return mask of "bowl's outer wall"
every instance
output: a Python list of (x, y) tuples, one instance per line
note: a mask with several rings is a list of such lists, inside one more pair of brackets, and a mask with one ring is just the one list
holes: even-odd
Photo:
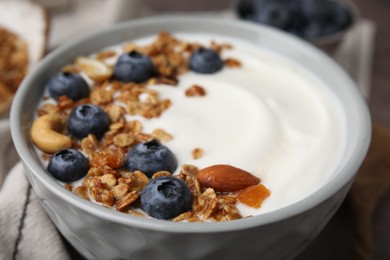
[[(349, 188), (352, 180), (366, 153), (370, 138), (370, 121), (367, 108), (356, 90), (352, 89), (354, 85), (341, 69), (323, 54), (313, 49), (307, 44), (265, 27), (218, 19), (201, 19), (178, 17), (156, 18), (121, 24), (102, 32), (65, 45), (50, 53), (32, 73), (23, 82), (15, 98), (11, 113), (11, 126), (14, 143), (26, 170), (28, 179), (46, 211), (61, 232), (81, 254), (88, 258), (106, 259), (213, 259), (220, 257), (227, 259), (272, 259), (293, 259), (320, 231), (339, 207)], [(140, 37), (152, 35), (160, 31), (181, 32), (203, 32), (241, 38), (275, 51), (300, 63), (331, 87), (344, 103), (349, 127), (354, 130), (348, 130), (347, 150), (345, 154), (345, 158), (334, 179), (314, 194), (297, 203), (280, 210), (244, 220), (219, 223), (215, 225), (176, 223), (165, 221), (146, 220), (133, 217), (127, 217), (123, 214), (111, 211), (85, 201), (64, 189), (51, 178), (45, 174), (36, 156), (28, 134), (36, 107), (49, 77), (59, 71), (61, 67), (73, 61), (76, 56), (89, 54), (108, 46)], [(176, 230), (179, 226), (183, 230)]]
[(85, 257), (89, 259), (123, 259), (146, 260), (156, 259), (163, 260), (199, 260), (204, 259), (211, 260), (220, 258), (226, 260), (248, 259), (259, 260), (294, 259), (320, 232), (337, 210), (348, 192), (351, 182), (344, 186), (341, 190), (319, 205), (309, 210), (279, 222), (247, 229), (214, 233), (169, 233), (145, 229), (118, 224), (98, 217), (68, 203), (60, 197), (48, 190), (28, 169), (26, 173), (35, 193), (40, 200), (41, 204), (55, 225), (66, 239)]

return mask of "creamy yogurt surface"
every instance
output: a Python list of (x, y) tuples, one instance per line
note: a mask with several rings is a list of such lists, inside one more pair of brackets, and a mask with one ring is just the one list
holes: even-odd
[[(174, 136), (173, 140), (164, 143), (175, 155), (178, 161), (177, 174), (182, 164), (192, 164), (200, 168), (218, 164), (228, 164), (245, 170), (260, 178), (262, 183), (271, 191), (271, 196), (264, 201), (260, 209), (251, 208), (241, 203), (237, 206), (243, 216), (262, 214), (291, 204), (308, 196), (325, 184), (332, 178), (342, 158), (345, 146), (346, 135), (345, 116), (341, 103), (322, 81), (301, 66), (273, 52), (243, 41), (226, 37), (203, 34), (183, 34), (173, 36), (191, 42), (199, 42), (209, 47), (210, 41), (232, 43), (233, 49), (222, 51), (222, 58), (235, 58), (241, 62), (241, 67), (232, 69), (225, 68), (214, 74), (198, 74), (190, 71), (180, 76), (178, 85), (174, 87), (162, 84), (147, 87), (158, 91), (162, 99), (168, 98), (172, 101), (172, 106), (158, 118), (146, 119), (140, 116), (126, 116), (127, 120), (139, 119), (143, 125), (143, 132), (150, 133), (157, 128), (161, 128)], [(185, 97), (185, 91), (195, 83), (205, 89), (206, 95), (202, 97)], [(196, 148), (201, 148), (204, 152), (204, 156), (195, 160), (190, 153)], [(154, 36), (134, 41), (140, 44), (152, 42)], [(116, 50), (120, 55), (123, 51), (117, 46), (107, 48)], [(116, 57), (106, 62), (114, 65)]]

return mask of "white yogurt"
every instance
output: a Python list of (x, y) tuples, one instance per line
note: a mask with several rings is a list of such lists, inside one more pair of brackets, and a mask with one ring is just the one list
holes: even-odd
[[(204, 75), (190, 72), (180, 77), (179, 85), (175, 87), (161, 85), (152, 87), (160, 92), (161, 97), (172, 99), (172, 105), (160, 118), (142, 121), (146, 133), (156, 128), (163, 128), (174, 136), (173, 140), (165, 143), (177, 157), (179, 164), (193, 164), (201, 168), (216, 164), (228, 164), (244, 169), (259, 177), (264, 185), (271, 191), (271, 196), (267, 198), (260, 209), (253, 209), (241, 204), (238, 207), (243, 215), (255, 215), (271, 211), (291, 204), (308, 196), (331, 179), (344, 153), (346, 135), (345, 116), (341, 103), (323, 82), (297, 64), (277, 54), (239, 40), (208, 35), (191, 35), (179, 34), (177, 38), (209, 44), (211, 38), (219, 42), (227, 42), (233, 44), (234, 48), (223, 52), (222, 57), (236, 58), (242, 63), (242, 67), (233, 69), (225, 68), (220, 72), (210, 75)], [(185, 97), (184, 91), (194, 84), (202, 86), (206, 91), (206, 97)], [(198, 147), (204, 150), (204, 157), (194, 160), (191, 155), (191, 151)]]
[[(169, 98), (173, 105), (158, 118), (149, 119), (127, 116), (129, 120), (138, 119), (142, 121), (144, 132), (150, 133), (157, 128), (162, 128), (174, 136), (173, 140), (164, 143), (176, 155), (179, 165), (192, 164), (200, 168), (217, 164), (227, 164), (244, 169), (259, 177), (261, 181), (271, 192), (271, 196), (267, 198), (260, 209), (254, 209), (241, 204), (237, 206), (243, 216), (262, 214), (291, 204), (308, 196), (331, 179), (343, 155), (346, 137), (345, 114), (340, 102), (324, 83), (299, 65), (268, 50), (264, 50), (254, 45), (235, 39), (208, 35), (180, 34), (176, 37), (192, 42), (200, 42), (207, 45), (213, 40), (230, 43), (235, 47), (231, 50), (223, 50), (222, 58), (236, 58), (242, 63), (242, 68), (225, 68), (214, 74), (206, 75), (190, 72), (180, 76), (178, 86), (157, 85), (150, 88), (159, 91), (161, 98)], [(205, 97), (185, 97), (185, 90), (195, 84), (202, 86), (206, 91)], [(191, 151), (196, 148), (204, 149), (204, 156), (196, 160), (192, 158)], [(149, 38), (136, 41), (140, 43), (147, 43), (155, 38)]]

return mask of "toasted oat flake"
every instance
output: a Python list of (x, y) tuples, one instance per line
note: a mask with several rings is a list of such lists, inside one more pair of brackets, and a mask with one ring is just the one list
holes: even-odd
[(204, 154), (204, 151), (200, 148), (195, 148), (192, 152), (192, 157), (196, 160), (202, 158)]
[(196, 166), (188, 164), (184, 164), (181, 166), (181, 170), (180, 172), (185, 175), (189, 176), (196, 177), (198, 172), (198, 168)]
[(120, 120), (123, 117), (124, 113), (125, 112), (123, 107), (117, 105), (111, 104), (107, 106), (106, 111), (109, 118), (111, 122), (116, 122)]
[(100, 82), (108, 79), (112, 76), (113, 72), (112, 68), (106, 65), (102, 62), (98, 60), (92, 58), (82, 57), (78, 57), (75, 62), (75, 63), (80, 69), (83, 72), (90, 78), (96, 81)]
[(119, 184), (113, 187), (112, 190), (113, 194), (116, 199), (120, 199), (124, 197), (129, 191), (129, 188), (128, 184), (124, 183), (119, 183)]
[(207, 188), (203, 193), (198, 196), (194, 203), (195, 203), (194, 209), (195, 211), (198, 215), (202, 215), (206, 219), (210, 218), (211, 216), (217, 208), (217, 205), (218, 201), (217, 196), (215, 192), (212, 188)]
[(65, 189), (66, 189), (70, 191), (72, 191), (73, 188), (71, 184), (66, 184), (64, 185)]
[(185, 212), (172, 219), (173, 222), (179, 222), (187, 219), (193, 216), (193, 212), (189, 211), (187, 212)]
[(149, 181), (148, 177), (142, 172), (140, 171), (136, 171), (130, 176), (131, 182), (129, 185), (131, 191), (140, 191), (146, 186)]
[(111, 90), (107, 90), (104, 88), (99, 88), (94, 90), (90, 93), (90, 97), (93, 104), (98, 105), (105, 105), (111, 103), (113, 99), (113, 94), (115, 93)]
[(73, 190), (74, 194), (78, 195), (78, 196), (87, 200), (89, 200), (88, 191), (87, 187), (83, 185), (77, 187)]
[(126, 147), (131, 145), (135, 140), (132, 134), (128, 133), (120, 133), (113, 138), (113, 142), (116, 146), (121, 147)]
[(130, 205), (139, 198), (139, 194), (135, 191), (133, 191), (129, 193), (124, 197), (118, 200), (115, 205), (117, 210), (120, 211), (124, 210), (124, 209)]
[(166, 171), (161, 171), (157, 172), (152, 175), (152, 179), (158, 178), (160, 177), (171, 176), (172, 174), (170, 172)]
[(104, 174), (100, 179), (102, 183), (106, 184), (108, 188), (113, 188), (111, 187), (115, 186), (117, 181), (115, 176), (112, 174)]
[(185, 91), (185, 95), (188, 97), (194, 97), (205, 96), (206, 94), (206, 90), (202, 87), (198, 85), (193, 85)]
[(151, 135), (160, 141), (165, 142), (167, 142), (173, 139), (173, 136), (164, 130), (164, 129), (158, 128), (154, 130), (153, 131)]
[(239, 60), (232, 58), (228, 58), (224, 60), (224, 64), (228, 67), (231, 68), (238, 68), (242, 66), (241, 62)]
[(99, 60), (103, 60), (114, 57), (115, 55), (116, 57), (116, 52), (111, 50), (103, 50), (105, 51), (101, 51), (96, 54), (96, 59)]
[(135, 210), (129, 209), (128, 212), (129, 214), (140, 217), (145, 217), (145, 215), (141, 212)]

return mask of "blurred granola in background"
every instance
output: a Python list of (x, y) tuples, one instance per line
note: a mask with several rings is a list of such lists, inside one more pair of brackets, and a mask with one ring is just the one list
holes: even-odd
[(48, 27), (48, 23), (46, 14), (42, 8), (38, 5), (28, 1), (0, 1), (0, 93), (0, 116), (6, 116), (11, 104), (15, 92), (28, 71), (44, 54), (46, 46), (46, 42)]

